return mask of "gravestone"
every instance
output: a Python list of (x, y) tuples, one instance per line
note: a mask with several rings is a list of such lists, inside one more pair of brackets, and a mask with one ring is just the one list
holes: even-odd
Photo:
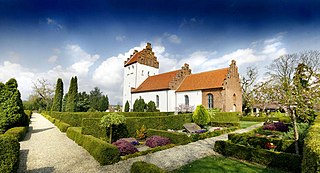
[(195, 133), (196, 131), (201, 130), (201, 127), (194, 123), (187, 123), (183, 125), (186, 130), (191, 133)]

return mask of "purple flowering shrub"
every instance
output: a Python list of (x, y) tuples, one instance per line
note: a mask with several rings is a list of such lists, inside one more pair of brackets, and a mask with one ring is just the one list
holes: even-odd
[(200, 134), (206, 132), (206, 130), (204, 129), (199, 130), (195, 131), (195, 133)]
[(169, 138), (158, 136), (154, 135), (147, 139), (145, 145), (150, 147), (153, 148), (159, 146), (168, 145), (166, 144), (171, 144), (171, 142)]
[(274, 131), (287, 132), (288, 130), (288, 126), (282, 122), (278, 122), (274, 123), (266, 124), (263, 126), (263, 130), (269, 130)]
[(128, 154), (132, 154), (139, 151), (138, 150), (132, 143), (131, 143), (127, 141), (123, 140), (119, 139), (121, 140), (116, 140), (118, 141), (111, 143), (114, 145), (118, 148), (121, 156), (127, 155)]

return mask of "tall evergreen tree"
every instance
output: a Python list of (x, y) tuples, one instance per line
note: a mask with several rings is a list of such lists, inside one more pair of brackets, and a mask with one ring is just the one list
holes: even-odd
[(68, 93), (68, 97), (66, 107), (66, 111), (69, 112), (75, 112), (76, 110), (77, 102), (78, 90), (77, 77), (75, 76), (76, 77), (72, 77), (71, 80), (69, 89)]
[(125, 112), (129, 112), (130, 108), (129, 102), (127, 100), (125, 104), (125, 109), (124, 110)]
[(86, 112), (88, 111), (90, 107), (89, 96), (86, 92), (79, 92), (78, 95), (77, 108), (77, 112)]
[(99, 100), (98, 111), (106, 111), (108, 109), (109, 105), (108, 96), (106, 95), (102, 95), (102, 96)]
[(63, 98), (62, 103), (62, 112), (65, 112), (66, 110), (66, 106), (68, 98), (68, 93), (66, 93)]
[(100, 110), (99, 108), (101, 104), (100, 105), (100, 100), (102, 96), (102, 93), (98, 87), (95, 87), (94, 89), (90, 91), (90, 98), (89, 96), (90, 103), (90, 107), (95, 110), (99, 111)]
[(53, 111), (57, 111), (61, 112), (62, 111), (62, 107), (63, 91), (63, 82), (61, 78), (58, 78), (56, 86), (55, 94), (53, 102), (53, 105), (51, 110)]

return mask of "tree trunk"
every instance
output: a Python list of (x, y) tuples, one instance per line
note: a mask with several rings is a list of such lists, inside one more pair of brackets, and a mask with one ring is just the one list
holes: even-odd
[(295, 150), (296, 154), (299, 154), (299, 146), (298, 139), (299, 141), (299, 136), (297, 128), (297, 124), (296, 119), (295, 111), (293, 108), (292, 113), (293, 122), (294, 132), (294, 136), (295, 146)]
[(109, 141), (109, 143), (112, 143), (112, 125), (110, 128)]

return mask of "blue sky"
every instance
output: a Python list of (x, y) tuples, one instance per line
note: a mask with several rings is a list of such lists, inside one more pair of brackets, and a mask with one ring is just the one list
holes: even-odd
[(66, 92), (71, 76), (77, 75), (79, 79), (79, 91), (89, 91), (95, 86), (100, 87), (104, 93), (109, 95), (112, 104), (116, 104), (121, 101), (122, 91), (121, 87), (123, 78), (122, 70), (123, 62), (135, 49), (141, 50), (150, 41), (160, 62), (160, 71), (163, 72), (179, 68), (186, 62), (189, 63), (194, 73), (228, 66), (232, 58), (236, 60), (242, 74), (248, 66), (257, 66), (261, 74), (265, 71), (265, 67), (274, 59), (283, 54), (292, 53), (308, 50), (320, 50), (320, 1), (274, 0), (263, 1), (235, 0), (183, 0), (169, 1), (153, 0), (123, 1), (119, 0), (109, 1), (86, 1), (32, 0), (28, 1), (16, 0), (0, 0), (0, 81), (5, 81), (12, 77), (17, 78), (23, 99), (27, 99), (32, 90), (32, 82), (39, 78), (48, 79), (53, 85), (58, 77), (63, 78)]

